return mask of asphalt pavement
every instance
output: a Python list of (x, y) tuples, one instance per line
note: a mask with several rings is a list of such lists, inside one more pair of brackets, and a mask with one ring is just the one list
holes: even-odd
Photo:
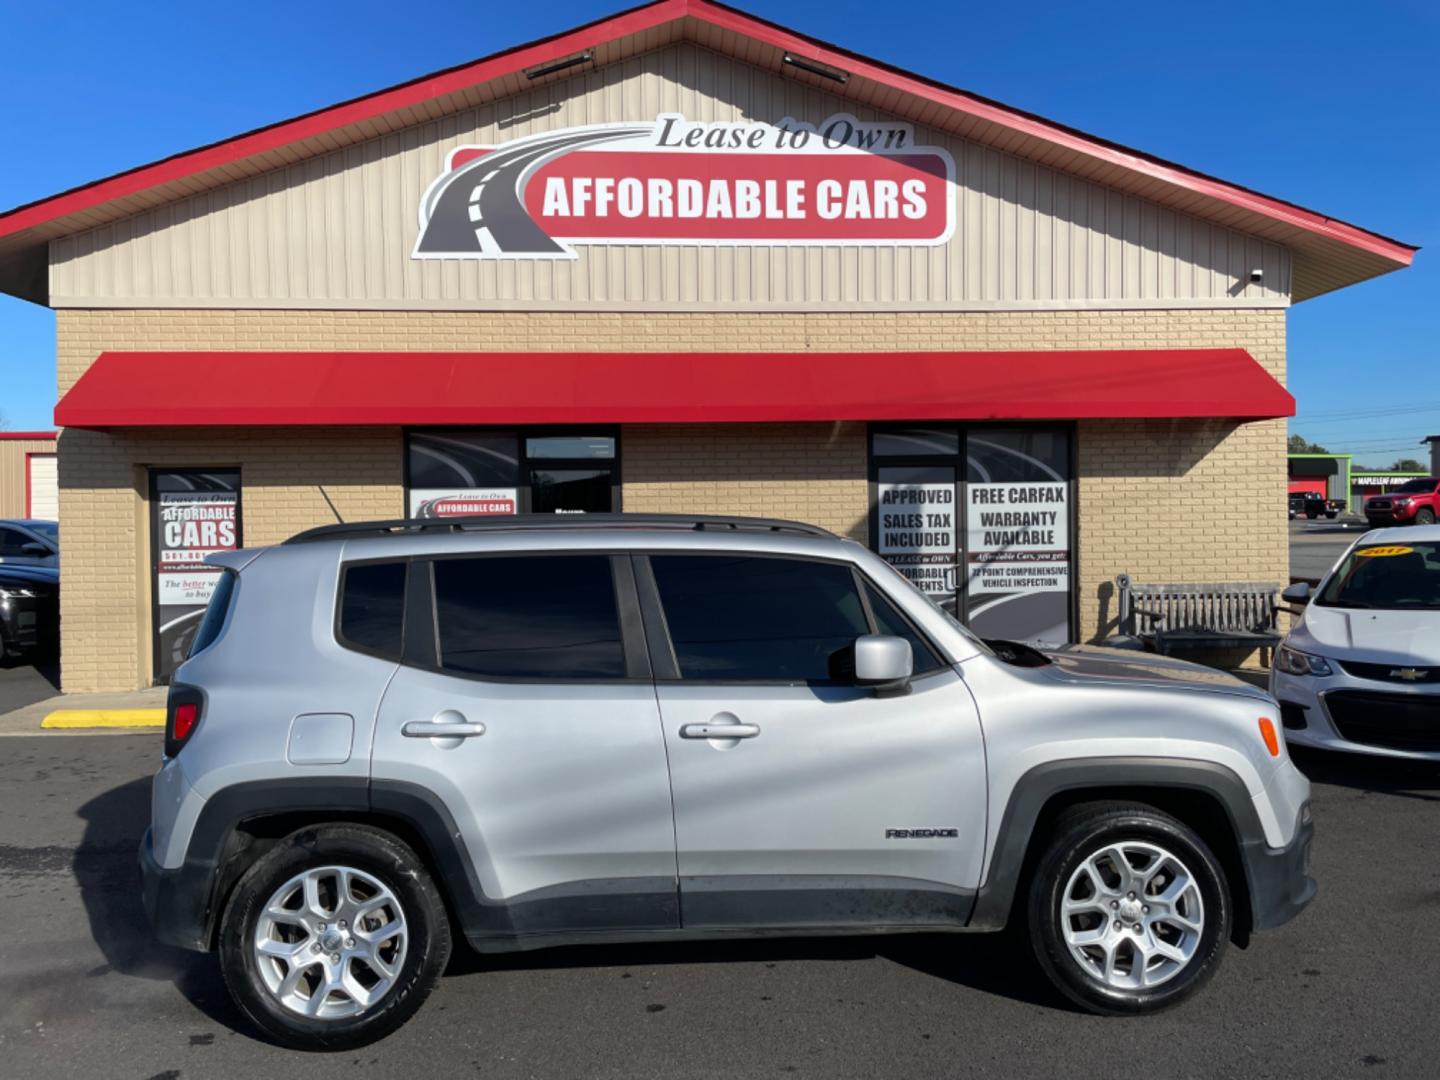
[(147, 818), (148, 779), (160, 751), (158, 736), (36, 736), (0, 740), (0, 913), (0, 1075), (7, 1077), (119, 1078), (432, 1076), (677, 1078), (777, 1076), (848, 1077), (1434, 1077), (1440, 1060), (1440, 933), (1440, 768), (1310, 756), (1300, 762), (1317, 779), (1315, 868), (1321, 895), (1296, 922), (1229, 953), (1215, 979), (1198, 998), (1168, 1013), (1141, 1019), (1102, 1019), (1076, 1012), (1048, 988), (1010, 937), (951, 935), (555, 950), (487, 959), (461, 955), (419, 1016), (390, 1039), (355, 1052), (302, 1056), (263, 1042), (230, 1005), (213, 958), (160, 947), (148, 935), (140, 906), (134, 853)]
[(1290, 573), (1292, 577), (1313, 578), (1323, 577), (1354, 540), (1369, 529), (1361, 518), (1343, 518), (1333, 521), (1322, 519), (1313, 522), (1302, 518), (1289, 520)]

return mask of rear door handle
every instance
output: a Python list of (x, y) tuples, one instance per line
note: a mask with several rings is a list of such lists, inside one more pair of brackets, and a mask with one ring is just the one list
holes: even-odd
[(683, 725), (680, 730), (680, 737), (688, 739), (740, 739), (757, 737), (761, 732), (760, 726), (753, 724), (742, 723), (732, 724), (694, 723)]
[(478, 722), (466, 722), (421, 721), (417, 720), (404, 723), (401, 730), (404, 736), (418, 738), (464, 738), (484, 735), (486, 731), (485, 724)]

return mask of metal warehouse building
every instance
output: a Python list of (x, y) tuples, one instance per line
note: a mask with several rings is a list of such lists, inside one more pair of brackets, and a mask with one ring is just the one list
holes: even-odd
[(1409, 265), (1414, 247), (863, 57), (706, 0), (660, 0), (578, 29), (117, 175), (0, 215), (0, 288), (57, 311), (59, 498), (64, 530), (63, 679), (66, 690), (124, 689), (166, 678), (179, 661), (213, 577), (200, 562), (213, 549), (269, 543), (330, 520), (466, 513), (629, 511), (721, 512), (800, 518), (864, 541), (987, 636), (1093, 640), (1113, 625), (1118, 571), (1142, 581), (1286, 581), (1286, 310), (1291, 304)]

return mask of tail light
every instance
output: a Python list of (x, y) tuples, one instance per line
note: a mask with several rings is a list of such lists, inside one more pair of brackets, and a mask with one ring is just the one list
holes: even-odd
[(168, 691), (164, 754), (168, 757), (173, 757), (179, 752), (193, 735), (201, 720), (204, 707), (204, 694), (198, 688), (181, 684), (173, 684)]

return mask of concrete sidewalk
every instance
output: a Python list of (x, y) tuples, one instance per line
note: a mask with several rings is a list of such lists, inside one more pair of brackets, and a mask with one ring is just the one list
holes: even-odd
[(100, 730), (122, 733), (156, 733), (163, 729), (167, 688), (161, 686), (137, 691), (118, 693), (61, 694), (0, 714), (0, 736), (33, 735), (44, 732), (59, 734), (70, 732), (93, 734)]

